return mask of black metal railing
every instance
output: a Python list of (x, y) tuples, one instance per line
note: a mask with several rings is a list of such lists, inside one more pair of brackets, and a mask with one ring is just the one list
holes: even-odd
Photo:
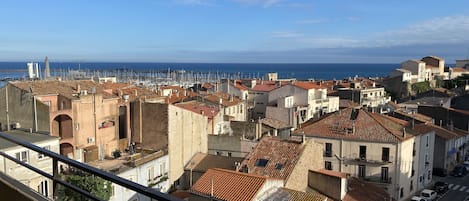
[(53, 181), (53, 195), (54, 199), (57, 198), (58, 192), (58, 186), (59, 184), (71, 189), (90, 199), (102, 201), (102, 199), (95, 196), (86, 191), (75, 186), (61, 179), (59, 175), (58, 166), (58, 161), (70, 166), (72, 166), (85, 172), (95, 175), (113, 183), (119, 185), (156, 200), (180, 200), (169, 195), (130, 181), (101, 170), (76, 161), (51, 151), (42, 148), (23, 140), (18, 139), (12, 135), (0, 132), (0, 137), (11, 142), (22, 146), (51, 158), (53, 167), (52, 175), (17, 159), (5, 153), (0, 151), (0, 155), (21, 165)]

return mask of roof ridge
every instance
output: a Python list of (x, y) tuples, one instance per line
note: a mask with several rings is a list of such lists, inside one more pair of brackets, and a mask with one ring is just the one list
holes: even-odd
[(403, 140), (404, 138), (400, 136), (395, 135), (389, 128), (386, 128), (388, 127), (384, 125), (382, 121), (381, 123), (381, 120), (377, 119), (377, 117), (376, 117), (370, 113), (364, 110), (362, 110), (374, 120), (382, 127), (387, 131), (393, 136), (399, 140)]

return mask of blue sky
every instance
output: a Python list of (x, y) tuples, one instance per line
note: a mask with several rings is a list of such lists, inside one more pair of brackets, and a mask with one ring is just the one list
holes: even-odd
[(252, 62), (269, 63), (398, 63), (408, 59), (432, 55), (443, 57), (450, 63), (469, 56), (469, 1), (453, 0), (446, 1), (426, 0), (385, 0), (207, 0), (79, 0), (29, 0), (2, 0), (0, 7), (0, 61), (18, 61), (41, 60), (47, 55), (53, 61), (103, 61), (126, 62), (207, 62), (248, 63)]

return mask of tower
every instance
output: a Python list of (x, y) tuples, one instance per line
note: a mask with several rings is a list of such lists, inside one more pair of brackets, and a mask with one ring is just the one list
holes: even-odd
[(50, 77), (50, 73), (49, 62), (48, 58), (46, 55), (44, 63), (45, 67), (44, 72), (44, 78), (47, 79)]

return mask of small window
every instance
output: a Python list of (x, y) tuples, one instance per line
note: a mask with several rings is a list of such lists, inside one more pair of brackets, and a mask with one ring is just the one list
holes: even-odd
[(221, 156), (222, 154), (222, 153), (218, 151), (217, 150), (216, 155)]
[[(38, 159), (42, 159), (46, 157), (44, 154), (38, 153)], [(50, 150), (50, 145), (46, 145), (48, 146), (43, 147), (43, 149), (48, 150)]]
[(255, 166), (260, 167), (266, 167), (266, 166), (269, 161), (268, 159), (257, 159), (255, 165)]
[(280, 170), (283, 168), (283, 164), (279, 163), (278, 162), (275, 166), (275, 169)]
[(228, 157), (232, 157), (232, 153), (230, 152), (228, 152)]
[(24, 151), (16, 153), (16, 159), (25, 163), (28, 163), (29, 159), (29, 151)]
[(332, 170), (332, 162), (330, 161), (325, 161), (325, 169), (328, 170)]

